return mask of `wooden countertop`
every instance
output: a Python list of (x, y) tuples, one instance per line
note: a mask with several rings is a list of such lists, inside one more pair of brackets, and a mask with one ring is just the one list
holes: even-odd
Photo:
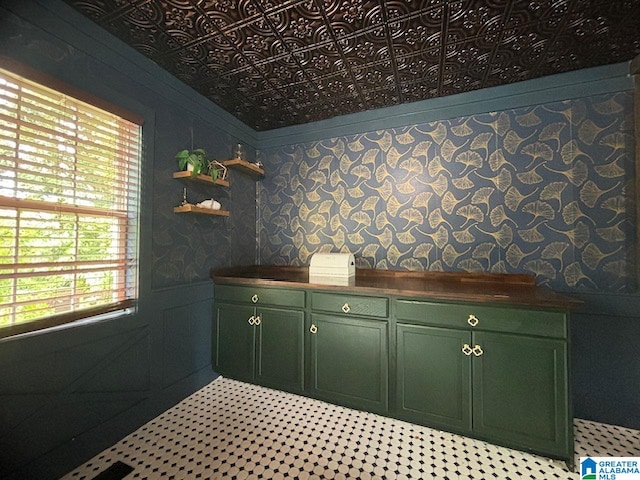
[(242, 267), (212, 270), (211, 277), (215, 284), (230, 284), (253, 285), (320, 290), (341, 290), (347, 292), (360, 292), (439, 300), (449, 300), (545, 308), (570, 309), (579, 306), (582, 302), (569, 296), (557, 293), (546, 287), (536, 285), (533, 275), (521, 274), (469, 273), (463, 272), (416, 272), (385, 270), (357, 269), (355, 278), (348, 286), (324, 283), (310, 283), (308, 267), (268, 266), (246, 266)]

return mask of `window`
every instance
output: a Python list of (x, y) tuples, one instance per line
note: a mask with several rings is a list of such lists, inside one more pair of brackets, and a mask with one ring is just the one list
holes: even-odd
[(139, 184), (141, 145), (141, 122), (137, 123), (0, 68), (0, 337), (60, 324), (86, 317), (132, 307), (137, 296), (137, 263)]

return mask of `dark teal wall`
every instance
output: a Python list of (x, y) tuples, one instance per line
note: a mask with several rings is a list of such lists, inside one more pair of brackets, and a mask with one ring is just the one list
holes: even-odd
[[(210, 186), (200, 182), (172, 179), (172, 173), (177, 170), (174, 154), (184, 148), (192, 149), (190, 129), (193, 129), (193, 148), (202, 148), (214, 158), (221, 160), (231, 158), (231, 146), (239, 140), (232, 135), (182, 109), (177, 109), (175, 104), (160, 106), (156, 111), (156, 131), (174, 132), (156, 139), (155, 148), (158, 154), (154, 167), (152, 241), (152, 288), (155, 289), (208, 280), (209, 269), (235, 265), (253, 264), (255, 260), (255, 180), (232, 169), (228, 173), (230, 187)], [(189, 203), (195, 203), (211, 198), (218, 200), (224, 209), (230, 211), (230, 217), (181, 214), (173, 214), (173, 207), (180, 204), (185, 186)], [(249, 148), (249, 155), (255, 155), (254, 150)]]
[[(212, 288), (208, 275), (210, 268), (255, 262), (255, 182), (231, 171), (231, 188), (199, 186), (170, 178), (176, 167), (175, 154), (183, 148), (202, 147), (214, 158), (229, 159), (232, 145), (240, 140), (253, 156), (255, 141), (252, 131), (61, 2), (53, 0), (3, 1), (0, 6), (0, 52), (72, 85), (143, 116), (143, 180), (140, 249), (140, 295), (137, 313), (119, 318), (0, 341), (0, 478), (57, 478), (213, 379), (215, 374), (210, 367)], [(181, 202), (183, 186), (188, 186), (190, 202), (215, 197), (231, 212), (230, 218), (173, 214), (172, 208)]]

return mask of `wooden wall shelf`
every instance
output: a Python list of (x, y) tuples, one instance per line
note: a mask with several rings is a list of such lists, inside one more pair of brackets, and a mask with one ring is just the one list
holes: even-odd
[(191, 172), (187, 171), (179, 171), (173, 173), (173, 179), (184, 179), (198, 181), (206, 183), (225, 187), (229, 187), (229, 183), (227, 180), (217, 179), (214, 183), (209, 175), (204, 175), (200, 174), (195, 176), (191, 176)]
[(195, 206), (195, 205), (188, 204), (182, 206), (174, 207), (174, 213), (194, 213), (211, 215), (222, 216), (228, 216), (230, 215), (229, 211), (223, 210), (216, 210), (208, 208), (204, 208)]
[(241, 159), (231, 159), (233, 160), (222, 161), (223, 165), (232, 168), (237, 169), (243, 172), (251, 175), (255, 177), (263, 177), (265, 173), (263, 169), (256, 166), (256, 165)]

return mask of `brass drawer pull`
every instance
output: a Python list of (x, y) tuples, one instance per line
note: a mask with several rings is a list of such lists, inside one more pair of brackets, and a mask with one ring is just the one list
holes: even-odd
[(462, 348), (462, 352), (467, 356), (469, 356), (473, 353), (473, 349), (467, 344), (465, 343)]
[(254, 304), (258, 302), (259, 298), (257, 294), (254, 294), (251, 298), (252, 303), (254, 303)]
[(252, 315), (250, 318), (249, 316), (248, 323), (253, 326), (254, 324), (255, 326), (255, 317)]
[(347, 302), (342, 307), (342, 311), (345, 313), (349, 313), (351, 309)]
[(316, 325), (314, 324), (312, 324), (310, 328), (310, 333), (315, 334), (317, 333), (318, 329)]
[(478, 318), (475, 315), (471, 314), (468, 319), (467, 322), (470, 326), (475, 327), (479, 322)]
[(260, 316), (256, 316), (254, 322), (255, 325), (257, 326), (261, 324), (261, 318)]
[(482, 356), (484, 352), (480, 345), (475, 345), (472, 351), (475, 356), (478, 357)]

